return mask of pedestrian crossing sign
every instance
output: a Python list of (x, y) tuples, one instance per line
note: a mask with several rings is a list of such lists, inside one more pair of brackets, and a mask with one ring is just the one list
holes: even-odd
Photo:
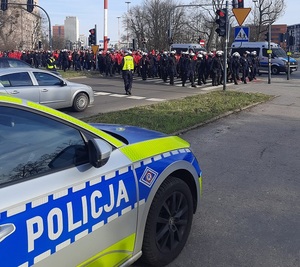
[(249, 27), (235, 27), (235, 41), (244, 42), (248, 42), (249, 40), (249, 31), (250, 33)]

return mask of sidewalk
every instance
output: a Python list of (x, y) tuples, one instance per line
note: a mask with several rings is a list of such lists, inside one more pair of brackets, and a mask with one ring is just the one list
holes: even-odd
[(240, 84), (236, 86), (232, 85), (228, 86), (227, 90), (239, 91), (253, 93), (261, 93), (276, 96), (274, 99), (266, 103), (262, 106), (265, 112), (275, 115), (283, 115), (285, 114), (300, 119), (300, 79), (294, 78), (287, 80), (285, 75), (276, 76), (271, 78), (271, 82), (272, 83), (268, 84), (268, 78), (265, 74), (264, 76), (260, 77), (255, 81), (244, 84)]

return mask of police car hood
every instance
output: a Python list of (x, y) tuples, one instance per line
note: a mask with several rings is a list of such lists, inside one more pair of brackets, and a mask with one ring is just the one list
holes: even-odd
[[(288, 58), (286, 57), (279, 57), (279, 59), (280, 59), (287, 62), (288, 60)], [(290, 57), (290, 62), (293, 63), (297, 62), (294, 58)]]
[(167, 136), (166, 134), (159, 132), (139, 127), (133, 126), (123, 125), (113, 124), (91, 123), (90, 125), (94, 127), (110, 134), (121, 141), (127, 144), (131, 144), (144, 141), (158, 138)]

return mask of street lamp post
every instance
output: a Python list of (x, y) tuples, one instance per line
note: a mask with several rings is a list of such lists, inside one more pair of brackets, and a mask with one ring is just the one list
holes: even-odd
[(117, 17), (118, 21), (118, 49), (120, 49), (120, 31), (119, 22), (120, 16)]
[[(127, 17), (127, 50), (129, 47), (129, 18)], [(128, 17), (129, 15), (129, 4), (132, 2), (129, 1), (124, 2), (127, 4), (127, 15)]]

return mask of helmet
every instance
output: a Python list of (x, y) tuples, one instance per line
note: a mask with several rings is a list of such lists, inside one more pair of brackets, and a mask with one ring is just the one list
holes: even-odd
[(252, 51), (251, 54), (252, 55), (256, 55), (256, 51)]
[(195, 56), (195, 54), (196, 53), (192, 52), (191, 51), (190, 56)]
[(172, 52), (171, 50), (171, 54), (175, 54), (177, 52), (173, 50)]
[(200, 52), (197, 56), (197, 58), (203, 58), (203, 56)]

